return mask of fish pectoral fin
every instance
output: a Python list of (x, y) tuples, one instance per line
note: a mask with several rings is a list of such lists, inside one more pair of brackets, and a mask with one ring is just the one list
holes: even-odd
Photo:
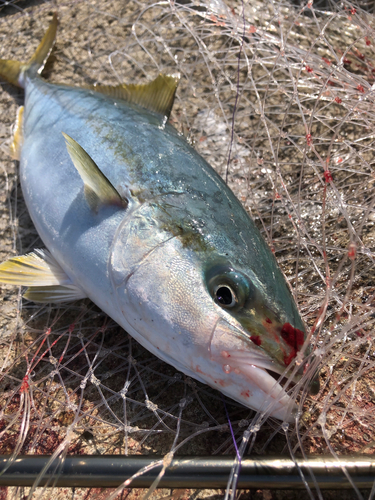
[(23, 141), (23, 120), (24, 106), (21, 106), (18, 110), (17, 119), (14, 128), (13, 140), (10, 146), (10, 150), (12, 158), (16, 160), (20, 160), (20, 155), (22, 147)]
[(47, 286), (71, 284), (71, 280), (57, 262), (47, 250), (37, 250), (25, 255), (12, 258), (0, 265), (0, 282), (9, 284), (27, 286)]
[(73, 163), (84, 183), (85, 190), (85, 196), (90, 208), (96, 211), (100, 205), (116, 205), (123, 208), (127, 207), (128, 201), (122, 197), (106, 177), (100, 170), (94, 161), (90, 156), (76, 141), (66, 134), (62, 132), (66, 142), (67, 149)]
[(89, 87), (98, 92), (117, 98), (125, 100), (130, 103), (134, 103), (147, 109), (161, 114), (169, 118), (172, 109), (176, 91), (179, 81), (181, 75), (168, 75), (160, 74), (152, 81), (145, 84), (126, 84), (115, 86), (97, 85)]
[(80, 288), (72, 284), (72, 285), (39, 286), (33, 287), (29, 287), (24, 294), (25, 298), (34, 302), (47, 303), (58, 303), (74, 301), (88, 297)]

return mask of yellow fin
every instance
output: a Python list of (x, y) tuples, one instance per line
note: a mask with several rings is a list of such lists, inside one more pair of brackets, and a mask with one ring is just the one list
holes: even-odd
[(73, 163), (84, 183), (85, 189), (85, 196), (90, 208), (96, 211), (99, 205), (110, 204), (126, 208), (128, 201), (121, 197), (119, 193), (101, 171), (89, 155), (76, 141), (62, 131), (62, 133), (66, 141), (67, 149)]
[(77, 300), (82, 299), (87, 297), (85, 293), (80, 289), (74, 285), (58, 285), (54, 286), (34, 287), (28, 288), (24, 294), (24, 297), (29, 300), (36, 302), (47, 303), (55, 303), (68, 302)]
[(18, 110), (18, 112), (14, 130), (13, 140), (10, 146), (10, 150), (12, 158), (16, 160), (20, 160), (20, 155), (23, 143), (23, 120), (24, 106), (21, 106)]
[(37, 65), (38, 69), (38, 73), (41, 73), (50, 54), (54, 45), (55, 41), (58, 24), (58, 19), (57, 14), (58, 13), (54, 12), (52, 20), (43, 38), (34, 54), (27, 64), (29, 66)]
[(165, 116), (169, 117), (173, 104), (176, 91), (180, 77), (180, 75), (168, 75), (160, 74), (152, 81), (145, 84), (127, 84), (116, 86), (107, 86), (97, 85), (90, 87), (95, 91), (139, 105), (147, 109), (161, 114)]
[(4, 77), (9, 82), (19, 87), (24, 87), (23, 76), (24, 72), (30, 68), (35, 67), (37, 73), (41, 73), (54, 45), (58, 22), (57, 13), (55, 12), (52, 20), (43, 38), (31, 59), (26, 63), (24, 63), (12, 60), (6, 60), (0, 59), (0, 76)]
[(6, 60), (0, 59), (0, 76), (4, 77), (8, 82), (18, 87), (23, 87), (19, 81), (19, 79), (21, 72), (26, 66), (22, 63), (17, 61), (11, 60)]
[(47, 250), (36, 250), (33, 252), (25, 255), (12, 258), (0, 265), (0, 282), (14, 285), (33, 286), (48, 286), (55, 285), (70, 284), (71, 280), (57, 262)]

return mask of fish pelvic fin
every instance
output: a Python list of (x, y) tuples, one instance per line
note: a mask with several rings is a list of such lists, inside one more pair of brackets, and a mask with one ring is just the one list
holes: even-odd
[(29, 287), (24, 295), (24, 297), (35, 302), (64, 302), (81, 299), (87, 296), (83, 290), (73, 284), (71, 280), (57, 262), (47, 250), (36, 250), (33, 252), (25, 255), (12, 258), (0, 265), (0, 282), (4, 283)]
[(125, 84), (116, 86), (96, 85), (89, 87), (98, 92), (136, 104), (147, 109), (161, 114), (169, 118), (173, 106), (175, 95), (180, 78), (180, 74), (172, 75), (159, 74), (154, 80), (145, 84)]
[(84, 191), (86, 200), (92, 210), (97, 211), (100, 206), (105, 205), (116, 205), (122, 208), (126, 208), (128, 204), (128, 200), (122, 197), (108, 179), (100, 170), (94, 161), (89, 155), (73, 138), (62, 132), (66, 142), (67, 149), (73, 163), (84, 183)]
[(54, 45), (58, 23), (57, 13), (55, 12), (49, 27), (34, 54), (29, 61), (25, 63), (17, 61), (0, 59), (0, 76), (4, 77), (9, 82), (16, 86), (23, 88), (24, 86), (24, 75), (26, 71), (31, 70), (39, 74), (41, 73), (50, 54)]
[(35, 250), (35, 251), (25, 255), (12, 258), (0, 264), (0, 282), (8, 284), (28, 286), (46, 286), (71, 284), (71, 280), (57, 262), (47, 250)]
[(55, 285), (57, 286), (33, 287), (29, 287), (26, 291), (23, 296), (27, 299), (34, 302), (43, 303), (58, 303), (69, 302), (81, 299), (88, 297), (81, 289), (74, 285)]

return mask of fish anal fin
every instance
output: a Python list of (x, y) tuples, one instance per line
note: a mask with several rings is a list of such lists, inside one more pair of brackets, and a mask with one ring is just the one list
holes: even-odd
[(100, 170), (94, 161), (90, 156), (76, 141), (66, 134), (62, 132), (66, 142), (67, 149), (73, 163), (84, 183), (84, 190), (86, 199), (90, 207), (96, 211), (99, 206), (104, 205), (115, 205), (123, 208), (127, 207), (128, 201), (122, 197), (106, 177)]
[(9, 284), (27, 286), (46, 286), (66, 284), (71, 284), (71, 280), (57, 262), (47, 250), (38, 250), (25, 255), (12, 258), (0, 264), (0, 282)]
[(24, 298), (25, 298), (34, 302), (47, 303), (57, 303), (68, 302), (77, 300), (82, 299), (87, 297), (85, 293), (78, 287), (74, 285), (57, 285), (53, 286), (43, 286), (29, 287), (24, 294)]
[(115, 86), (97, 85), (90, 87), (95, 91), (117, 98), (125, 100), (130, 103), (134, 103), (147, 109), (161, 114), (169, 118), (172, 109), (176, 91), (179, 81), (181, 75), (171, 75), (159, 74), (154, 80), (145, 84), (126, 84)]
[(13, 140), (10, 146), (10, 151), (12, 158), (16, 160), (20, 160), (20, 155), (23, 143), (23, 120), (24, 106), (21, 106), (18, 111), (16, 122), (14, 128)]

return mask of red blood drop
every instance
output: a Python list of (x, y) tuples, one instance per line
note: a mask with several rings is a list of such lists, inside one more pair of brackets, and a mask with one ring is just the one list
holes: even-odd
[(304, 332), (294, 327), (289, 323), (285, 323), (282, 328), (281, 332), (281, 336), (285, 341), (292, 349), (291, 353), (288, 356), (284, 355), (284, 363), (288, 366), (293, 359), (304, 342)]
[(284, 358), (284, 362), (286, 366), (288, 366), (294, 358), (296, 354), (294, 350), (292, 350), (292, 351), (287, 357), (285, 354)]
[(252, 340), (253, 344), (254, 343), (258, 346), (260, 346), (262, 342), (261, 341), (260, 337), (258, 336), (254, 336), (254, 335), (249, 338)]
[(290, 323), (285, 323), (282, 328), (281, 333), (282, 338), (283, 338), (288, 345), (297, 349), (303, 345), (304, 341), (304, 332), (298, 329), (293, 327)]
[(266, 318), (266, 322), (269, 324), (272, 324), (272, 321), (268, 318)]

